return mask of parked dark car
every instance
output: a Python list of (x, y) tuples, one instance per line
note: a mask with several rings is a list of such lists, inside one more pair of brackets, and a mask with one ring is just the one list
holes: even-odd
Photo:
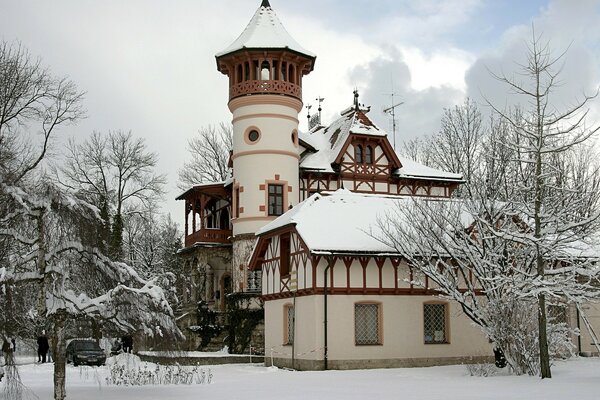
[(81, 364), (90, 365), (105, 365), (106, 357), (104, 350), (100, 348), (96, 342), (91, 340), (87, 340), (75, 339), (68, 344), (66, 351), (66, 355), (67, 363), (72, 362), (75, 367)]

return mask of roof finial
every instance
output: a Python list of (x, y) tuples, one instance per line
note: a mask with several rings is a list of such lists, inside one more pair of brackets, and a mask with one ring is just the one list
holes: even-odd
[(270, 8), (271, 8), (271, 6), (269, 2), (269, 0), (263, 0), (261, 4), (261, 7)]
[(358, 91), (356, 88), (353, 93), (354, 93), (354, 99), (355, 111), (359, 111), (360, 110), (359, 105), (359, 100), (358, 102), (359, 96)]

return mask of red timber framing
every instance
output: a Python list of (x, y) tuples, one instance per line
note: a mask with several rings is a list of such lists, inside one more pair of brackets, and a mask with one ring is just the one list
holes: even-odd
[(313, 71), (315, 58), (284, 49), (248, 49), (234, 52), (217, 57), (217, 69), (229, 77), (229, 100), (251, 94), (281, 94), (297, 98), (298, 100), (302, 100), (302, 77)]
[[(407, 178), (394, 175), (394, 171), (402, 167), (401, 163), (386, 137), (350, 134), (333, 164), (334, 173), (327, 173), (301, 169), (302, 191), (301, 201), (316, 192), (331, 191), (343, 187), (354, 192), (374, 194), (434, 197), (450, 197), (461, 181), (449, 181), (420, 178)], [(356, 150), (360, 145), (362, 161), (356, 160)], [(367, 159), (365, 149), (371, 149), (371, 162)]]
[(224, 187), (222, 183), (195, 186), (175, 199), (185, 201), (185, 247), (189, 247), (197, 243), (209, 243), (230, 244), (232, 232), (230, 224), (231, 218), (231, 187)]
[[(328, 287), (327, 291), (329, 295), (391, 295), (412, 296), (439, 295), (438, 291), (430, 287), (431, 283), (427, 276), (422, 277), (425, 288), (415, 284), (416, 271), (402, 262), (402, 258), (394, 255), (345, 254), (329, 255), (312, 254), (292, 224), (260, 237), (249, 264), (251, 270), (262, 269), (263, 279), (269, 281), (268, 286), (274, 291), (262, 295), (264, 301), (288, 298), (295, 296), (324, 295), (324, 287), (317, 284), (318, 277), (322, 276), (322, 266), (318, 269), (320, 261), (325, 260), (332, 263), (328, 275)], [(279, 239), (280, 235), (289, 235), (291, 244), (290, 259), (290, 271), (296, 271), (300, 268), (302, 273), (295, 274), (304, 278), (298, 282), (298, 290), (294, 290), (290, 285), (290, 275), (284, 276), (275, 273), (280, 267), (280, 258)], [(377, 285), (367, 286), (367, 277), (368, 269), (377, 269)], [(361, 278), (359, 284), (351, 284), (351, 268), (361, 268)], [(392, 268), (392, 274), (388, 275), (387, 282), (392, 284), (387, 285), (384, 276), (384, 265), (389, 262)], [(406, 283), (401, 276), (408, 278)], [(405, 283), (401, 288), (399, 282)], [(345, 277), (340, 282), (340, 276)]]

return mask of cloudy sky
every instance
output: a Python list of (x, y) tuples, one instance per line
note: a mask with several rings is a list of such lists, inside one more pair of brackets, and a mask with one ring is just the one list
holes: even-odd
[[(600, 82), (600, 0), (271, 0), (271, 4), (291, 35), (304, 47), (317, 54), (315, 70), (304, 79), (304, 104), (315, 104), (315, 97), (324, 97), (324, 122), (329, 121), (352, 102), (352, 90), (358, 87), (362, 102), (372, 106), (371, 117), (381, 128), (391, 131), (391, 121), (381, 110), (391, 104), (391, 92), (404, 104), (397, 109), (397, 142), (438, 131), (442, 109), (461, 103), (468, 95), (484, 106), (483, 96), (501, 106), (518, 101), (507, 94), (507, 89), (490, 77), (489, 70), (512, 74), (523, 60), (526, 41), (530, 38), (532, 25), (559, 52), (569, 47), (563, 68), (563, 84), (554, 96), (558, 104), (570, 104), (583, 93), (594, 90)], [(177, 173), (187, 156), (186, 143), (203, 126), (231, 120), (227, 105), (227, 78), (216, 71), (214, 54), (226, 47), (240, 34), (260, 4), (259, 0), (0, 0), (0, 40), (20, 42), (49, 66), (56, 75), (69, 76), (86, 94), (87, 119), (61, 131), (61, 136), (84, 140), (92, 131), (129, 130), (146, 140), (149, 148), (160, 155), (159, 169), (168, 175), (169, 183), (165, 209), (178, 218), (183, 212), (183, 204), (175, 202)], [(306, 118), (304, 111), (300, 118), (303, 130)]]

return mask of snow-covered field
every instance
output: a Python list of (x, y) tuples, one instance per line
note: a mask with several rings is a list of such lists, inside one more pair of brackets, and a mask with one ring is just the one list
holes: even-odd
[[(535, 377), (495, 376), (486, 378), (469, 376), (464, 366), (454, 366), (423, 368), (342, 371), (312, 372), (297, 372), (265, 367), (261, 365), (225, 365), (209, 367), (213, 375), (212, 384), (167, 386), (107, 386), (105, 379), (108, 373), (108, 367), (74, 367), (69, 365), (67, 369), (67, 389), (68, 399), (98, 400), (96, 399), (125, 400), (171, 399), (179, 400), (217, 399), (296, 399), (300, 400), (321, 399), (423, 399), (496, 399), (500, 400), (517, 399), (538, 400), (578, 399), (600, 399), (600, 359), (595, 358), (589, 359), (583, 358), (557, 363), (553, 368), (554, 379), (544, 380)], [(23, 398), (52, 399), (52, 364), (25, 364), (20, 367), (21, 376), (30, 393)], [(0, 389), (0, 399), (4, 395)], [(4, 380), (0, 385), (3, 390)]]

